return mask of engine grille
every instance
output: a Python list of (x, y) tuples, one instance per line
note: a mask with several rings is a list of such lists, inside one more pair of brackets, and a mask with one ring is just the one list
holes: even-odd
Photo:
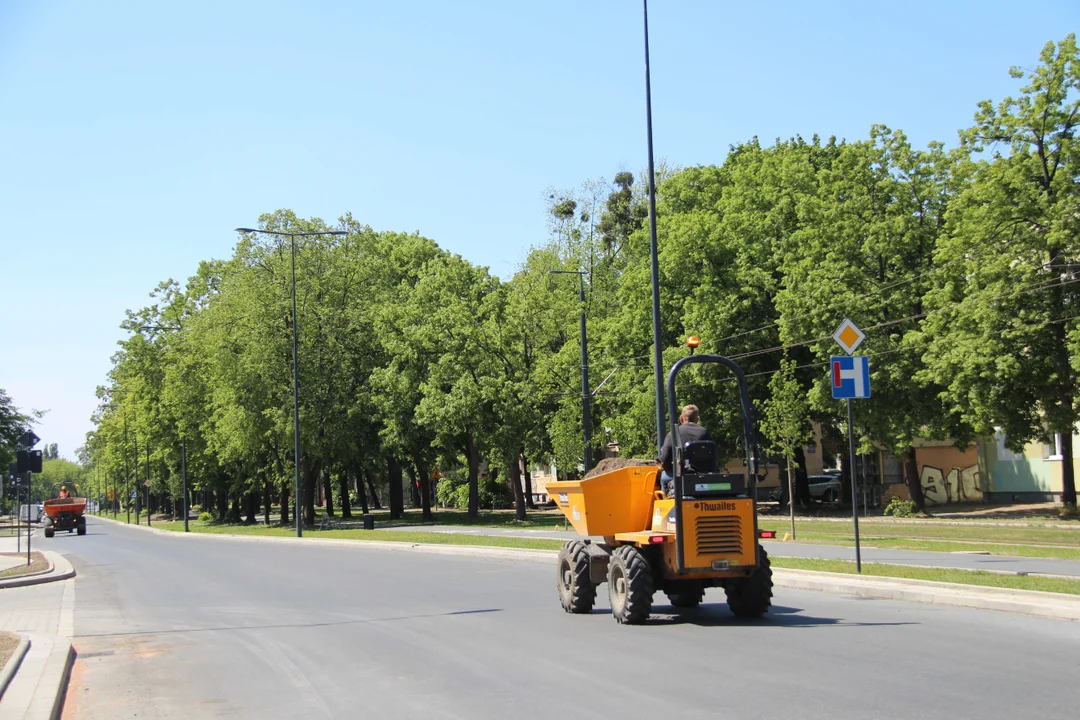
[(739, 516), (699, 516), (696, 521), (697, 555), (736, 555), (741, 554), (741, 524)]

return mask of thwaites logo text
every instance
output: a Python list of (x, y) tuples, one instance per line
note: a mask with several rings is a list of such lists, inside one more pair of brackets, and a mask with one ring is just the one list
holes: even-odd
[(700, 509), (709, 512), (733, 512), (737, 510), (735, 503), (729, 502), (718, 502), (712, 503), (708, 502), (694, 503), (695, 509)]

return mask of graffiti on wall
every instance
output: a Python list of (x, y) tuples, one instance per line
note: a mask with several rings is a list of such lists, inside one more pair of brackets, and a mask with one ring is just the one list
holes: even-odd
[(980, 501), (984, 498), (978, 464), (965, 467), (952, 467), (947, 473), (940, 468), (926, 465), (922, 467), (920, 476), (925, 500), (929, 504), (940, 505), (950, 503)]

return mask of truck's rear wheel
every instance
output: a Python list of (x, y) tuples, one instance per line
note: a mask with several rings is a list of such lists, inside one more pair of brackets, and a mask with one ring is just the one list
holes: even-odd
[(79, 517), (76, 522), (76, 529), (77, 535), (86, 535), (86, 522), (85, 517)]
[(583, 542), (576, 540), (565, 543), (559, 553), (558, 562), (558, 591), (561, 604), (566, 612), (578, 614), (588, 613), (592, 610), (596, 597), (596, 587), (590, 578), (589, 554)]
[(610, 561), (608, 574), (609, 596), (612, 614), (620, 624), (640, 624), (646, 621), (650, 613), (654, 590), (652, 570), (646, 558), (637, 548), (631, 545), (622, 545), (615, 550)]
[(52, 527), (44, 527), (44, 535), (46, 538), (50, 538), (54, 537), (55, 531)]
[(725, 590), (729, 607), (733, 614), (742, 618), (748, 618), (759, 617), (767, 612), (771, 604), (773, 582), (772, 581), (771, 564), (766, 551), (759, 547), (758, 552), (759, 564), (748, 577), (728, 581), (725, 586)]

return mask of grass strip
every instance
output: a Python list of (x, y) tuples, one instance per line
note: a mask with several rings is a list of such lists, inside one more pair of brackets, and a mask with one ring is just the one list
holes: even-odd
[[(521, 538), (451, 533), (414, 531), (400, 531), (386, 532), (357, 529), (328, 529), (304, 528), (304, 537), (329, 539), (362, 540), (419, 544), (457, 545), (550, 550), (559, 550), (564, 541), (538, 538)], [(192, 520), (189, 524), (191, 533), (276, 537), (295, 537), (295, 527), (223, 524), (205, 524)], [(151, 526), (162, 531), (183, 532), (183, 521), (157, 521)], [(124, 518), (117, 518), (122, 523)]]
[(0, 579), (10, 578), (44, 571), (48, 569), (48, 561), (41, 552), (33, 551), (31, 554), (31, 560), (30, 564), (25, 563), (26, 556), (26, 552), (18, 553), (2, 553), (3, 556), (17, 558), (21, 560), (22, 564), (12, 567), (0, 572)]
[[(862, 563), (862, 575), (931, 581), (958, 584), (1016, 589), (1080, 595), (1080, 580), (1010, 575), (959, 569), (943, 569), (873, 563)], [(850, 574), (856, 574), (855, 563), (846, 561), (782, 557), (772, 556), (770, 560), (774, 568), (806, 570)]]

